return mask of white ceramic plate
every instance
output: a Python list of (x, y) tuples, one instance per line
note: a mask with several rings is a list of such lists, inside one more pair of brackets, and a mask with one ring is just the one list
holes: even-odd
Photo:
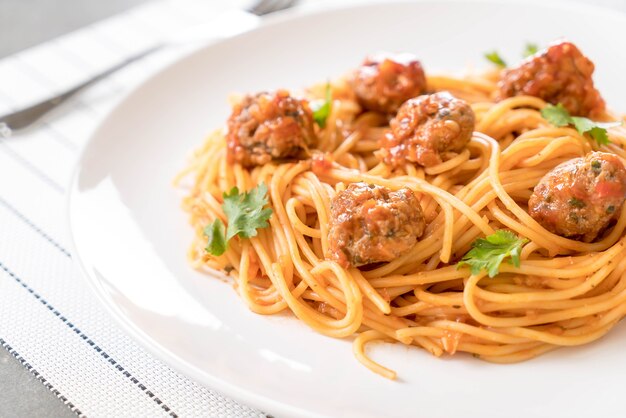
[(618, 13), (571, 5), (552, 6), (516, 3), (426, 1), (417, 3), (389, 3), (340, 8), (332, 11), (294, 12), (275, 17), (255, 31), (210, 46), (170, 66), (128, 96), (101, 125), (86, 148), (73, 183), (70, 199), (70, 223), (78, 258), (102, 302), (132, 336), (163, 361), (200, 382), (274, 415), (469, 417), (536, 416), (626, 416), (626, 404), (622, 398), (626, 361), (626, 327), (620, 325), (601, 341), (581, 348), (562, 349), (529, 362), (507, 366), (487, 364), (464, 355), (439, 360), (422, 350), (384, 343), (372, 348), (373, 357), (399, 372), (399, 381), (391, 382), (374, 374), (354, 360), (350, 341), (330, 339), (315, 333), (289, 315), (269, 317), (249, 313), (229, 283), (193, 271), (186, 263), (185, 256), (192, 234), (185, 215), (180, 209), (180, 193), (172, 188), (171, 180), (209, 131), (222, 125), (230, 110), (225, 99), (230, 92), (248, 92), (281, 87), (299, 87), (342, 74), (359, 63), (366, 54), (382, 50), (416, 52), (427, 71), (458, 70), (470, 65), (484, 66), (483, 52), (496, 48), (512, 61), (518, 58), (526, 40), (544, 44), (563, 35), (573, 40), (596, 62), (596, 82), (611, 107), (626, 110), (623, 79), (626, 69), (626, 18)]

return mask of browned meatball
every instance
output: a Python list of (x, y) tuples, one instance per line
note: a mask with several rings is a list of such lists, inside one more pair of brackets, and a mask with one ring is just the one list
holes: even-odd
[(626, 196), (626, 170), (620, 159), (612, 154), (600, 152), (592, 152), (581, 158), (572, 159), (559, 165), (544, 176), (536, 187), (528, 202), (530, 215), (546, 229), (561, 236), (591, 242), (607, 227), (610, 221), (618, 217)]
[(407, 162), (416, 163), (425, 167), (429, 167), (441, 163), (462, 150), (470, 140), (474, 129), (475, 121), (475, 115), (469, 104), (462, 100), (454, 97), (449, 92), (440, 92), (434, 94), (421, 96), (407, 101), (399, 110), (395, 118), (390, 121), (391, 132), (384, 136), (381, 142), (381, 155), (384, 162), (394, 167), (403, 165)]
[(245, 166), (263, 165), (275, 159), (307, 157), (309, 146), (314, 145), (315, 141), (312, 112), (307, 102), (290, 96), (286, 90), (280, 90), (274, 93), (262, 92), (255, 95), (247, 95), (241, 102), (234, 106), (232, 113), (227, 122), (228, 130), (227, 139), (227, 156), (230, 163), (239, 163)]
[(425, 225), (423, 213), (419, 201), (410, 189), (401, 189), (395, 192), (381, 186), (363, 183), (353, 183), (345, 190), (338, 193), (331, 201), (331, 214), (329, 240), (329, 257), (345, 267), (362, 265), (379, 262), (388, 262), (404, 254), (412, 248), (424, 231)]
[(519, 95), (528, 95), (538, 97), (550, 103), (555, 104), (561, 103), (572, 115), (587, 116), (598, 116), (605, 108), (605, 104), (600, 94), (594, 86), (592, 75), (594, 71), (594, 65), (573, 43), (562, 41), (553, 44), (527, 59), (518, 67), (504, 71), (498, 85), (499, 91), (498, 100)]
[(359, 102), (365, 109), (383, 113), (395, 113), (402, 104), (407, 100), (422, 94), (426, 91), (426, 79), (420, 62), (412, 54), (398, 54), (394, 55), (383, 54), (367, 57), (363, 63), (355, 72), (351, 82)]

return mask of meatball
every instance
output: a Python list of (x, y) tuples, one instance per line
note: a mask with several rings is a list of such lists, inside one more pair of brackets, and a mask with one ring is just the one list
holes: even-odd
[(403, 165), (407, 162), (417, 163), (422, 166), (427, 167), (439, 164), (462, 150), (471, 139), (475, 123), (475, 115), (469, 104), (462, 100), (454, 97), (449, 92), (440, 92), (434, 94), (421, 96), (407, 101), (399, 110), (395, 118), (390, 121), (391, 131), (381, 139), (381, 156), (385, 163), (395, 167)]
[(591, 152), (583, 158), (578, 158), (562, 163), (544, 176), (535, 188), (528, 202), (530, 215), (546, 229), (558, 235), (588, 242), (593, 241), (608, 225), (614, 219), (618, 218), (626, 196), (626, 170), (620, 159), (612, 154), (600, 152)]
[(425, 225), (424, 216), (419, 202), (413, 192), (406, 188), (395, 191), (391, 191), (385, 187), (363, 183), (353, 183), (345, 190), (338, 193), (331, 201), (331, 215), (329, 239), (329, 257), (345, 267), (362, 265), (379, 262), (388, 262), (408, 252), (415, 244), (424, 231)]
[(274, 93), (264, 92), (253, 95), (247, 95), (241, 102), (234, 106), (232, 113), (227, 122), (228, 130), (226, 139), (227, 143), (227, 154), (229, 163), (239, 163), (247, 167), (266, 164), (272, 160), (278, 159), (306, 157), (310, 146), (314, 146), (315, 140), (314, 124), (311, 110), (307, 102), (290, 96), (286, 90), (280, 90)]
[(594, 71), (594, 65), (573, 43), (562, 41), (553, 44), (525, 60), (520, 66), (504, 71), (498, 84), (498, 100), (519, 95), (528, 95), (538, 97), (550, 103), (555, 104), (561, 103), (572, 115), (585, 116), (598, 116), (605, 108), (605, 104), (600, 94), (594, 86), (592, 75)]
[(361, 106), (368, 110), (384, 113), (395, 113), (402, 104), (407, 100), (422, 94), (426, 91), (426, 79), (420, 62), (412, 54), (398, 54), (394, 55), (382, 54), (366, 58), (362, 65), (355, 72), (351, 81), (353, 89)]

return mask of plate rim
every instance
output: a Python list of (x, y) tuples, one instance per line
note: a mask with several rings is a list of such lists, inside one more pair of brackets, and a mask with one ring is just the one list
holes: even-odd
[(403, 4), (432, 3), (453, 5), (458, 4), (486, 4), (537, 7), (557, 10), (566, 8), (570, 12), (583, 13), (587, 12), (622, 19), (626, 24), (626, 12), (600, 5), (564, 0), (552, 0), (548, 2), (540, 0), (350, 0), (343, 1), (323, 0), (317, 3), (307, 3), (301, 6), (277, 12), (262, 18), (256, 26), (236, 35), (223, 38), (208, 40), (200, 46), (192, 48), (181, 55), (154, 70), (144, 79), (134, 85), (120, 97), (99, 121), (78, 152), (65, 197), (65, 217), (69, 249), (74, 256), (73, 263), (78, 266), (83, 281), (87, 282), (88, 287), (104, 309), (126, 335), (160, 362), (209, 390), (213, 390), (246, 406), (258, 409), (263, 413), (298, 417), (326, 417), (324, 415), (273, 399), (224, 380), (218, 376), (200, 370), (154, 340), (126, 316), (116, 304), (112, 303), (103, 287), (103, 283), (90, 269), (83, 253), (76, 244), (72, 216), (79, 178), (85, 157), (94, 140), (109, 123), (122, 105), (143, 91), (156, 78), (211, 48), (214, 44), (221, 44), (250, 34), (259, 30), (302, 17), (314, 15), (323, 15), (339, 10), (351, 9), (355, 10), (376, 5), (383, 6)]

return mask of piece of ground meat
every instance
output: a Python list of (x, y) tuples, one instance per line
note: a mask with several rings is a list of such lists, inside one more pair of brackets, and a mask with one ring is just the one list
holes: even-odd
[(473, 110), (467, 102), (456, 98), (447, 92), (440, 92), (421, 96), (407, 101), (399, 110), (395, 118), (390, 121), (391, 132), (384, 136), (381, 142), (381, 155), (385, 163), (394, 167), (401, 166), (409, 162), (428, 167), (439, 164), (462, 151), (471, 139), (475, 124), (475, 116)]
[(621, 160), (613, 154), (601, 152), (591, 152), (582, 158), (578, 158), (562, 163), (545, 175), (534, 189), (528, 203), (530, 215), (546, 229), (558, 235), (588, 242), (592, 241), (619, 215), (626, 196), (626, 170)]
[(234, 106), (232, 113), (227, 122), (228, 132), (226, 137), (227, 143), (227, 155), (229, 163), (239, 163), (247, 167), (262, 165), (276, 159), (299, 158), (306, 158), (310, 147), (316, 142), (312, 112), (306, 100), (294, 98), (285, 90), (279, 90), (274, 93), (266, 92), (245, 96), (242, 101)]
[(528, 58), (517, 67), (503, 71), (498, 86), (498, 100), (519, 95), (528, 95), (538, 97), (550, 103), (555, 104), (561, 103), (572, 115), (583, 116), (597, 116), (605, 110), (605, 103), (598, 91), (594, 86), (592, 75), (594, 71), (594, 65), (573, 43), (561, 41), (551, 45), (545, 49)]
[(409, 251), (415, 244), (424, 231), (425, 223), (421, 205), (412, 190), (406, 188), (396, 191), (392, 191), (384, 187), (365, 183), (353, 183), (334, 197), (331, 202), (331, 214), (329, 238), (329, 258), (336, 261), (345, 267), (363, 265), (380, 262), (389, 262)]
[(367, 57), (360, 67), (355, 71), (351, 80), (351, 84), (359, 102), (365, 109), (382, 113), (394, 114), (404, 102), (426, 92), (426, 80), (421, 63), (412, 54), (381, 54)]

